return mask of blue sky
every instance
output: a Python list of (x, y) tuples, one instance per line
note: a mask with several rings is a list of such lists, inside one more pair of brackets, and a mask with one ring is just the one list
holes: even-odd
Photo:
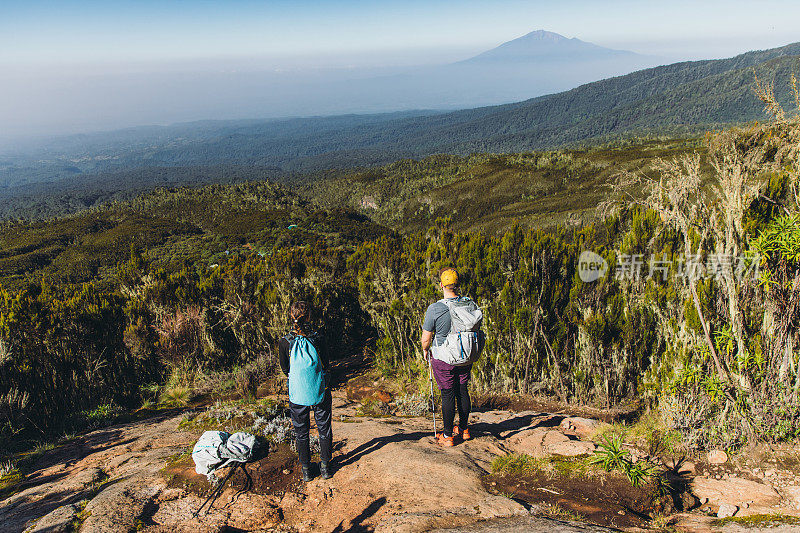
[(230, 58), (268, 58), (276, 65), (290, 65), (299, 60), (318, 66), (341, 63), (365, 64), (431, 62), (455, 60), (540, 28), (611, 47), (681, 59), (730, 56), (753, 48), (767, 48), (800, 40), (800, 2), (783, 0), (745, 1), (591, 1), (587, 0), (537, 1), (502, 0), (484, 1), (419, 0), (387, 1), (329, 1), (161, 0), (26, 1), (4, 0), (0, 5), (0, 65), (23, 67), (84, 64), (179, 61)]

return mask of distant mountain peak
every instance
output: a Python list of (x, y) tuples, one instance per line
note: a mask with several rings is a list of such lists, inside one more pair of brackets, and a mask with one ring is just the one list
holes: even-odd
[(491, 62), (559, 60), (594, 60), (607, 57), (617, 57), (621, 55), (636, 56), (633, 52), (609, 49), (575, 38), (568, 38), (557, 33), (539, 29), (505, 43), (464, 61), (465, 62)]
[(525, 35), (513, 40), (516, 41), (525, 40), (532, 41), (534, 40), (552, 42), (561, 42), (571, 40), (560, 34), (541, 29), (539, 30), (535, 30)]

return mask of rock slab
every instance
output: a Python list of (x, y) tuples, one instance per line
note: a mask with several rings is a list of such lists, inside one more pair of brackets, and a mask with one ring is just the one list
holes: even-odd
[(696, 477), (690, 484), (691, 491), (702, 501), (705, 497), (709, 503), (719, 505), (726, 504), (738, 506), (750, 501), (753, 506), (765, 507), (774, 505), (779, 503), (781, 498), (777, 491), (772, 486), (736, 477), (720, 480), (701, 477)]
[(68, 504), (57, 508), (40, 519), (32, 526), (24, 531), (27, 533), (67, 533), (73, 531), (73, 522), (81, 510), (81, 506), (77, 504)]
[(547, 428), (536, 427), (523, 430), (507, 440), (505, 444), (515, 452), (527, 454), (536, 457), (542, 457), (553, 455), (572, 457), (594, 453), (595, 447), (594, 443), (571, 439), (561, 431)]

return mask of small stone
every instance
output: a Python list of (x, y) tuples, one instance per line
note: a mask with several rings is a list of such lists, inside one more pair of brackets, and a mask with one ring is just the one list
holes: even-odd
[(625, 515), (625, 514), (624, 510), (619, 510), (618, 513), (620, 515)]
[(493, 481), (491, 484), (492, 486), (496, 486), (496, 482)]
[(285, 469), (281, 472), (285, 475), (288, 475), (292, 472), (288, 469)]
[(737, 506), (731, 504), (723, 503), (719, 507), (717, 514), (717, 518), (726, 518), (735, 516), (739, 509)]
[(700, 499), (700, 503), (703, 505), (707, 504), (709, 500), (707, 497), (704, 497)]
[(728, 457), (727, 453), (722, 450), (717, 449), (709, 452), (707, 458), (709, 463), (714, 465), (718, 465), (726, 463), (728, 461)]

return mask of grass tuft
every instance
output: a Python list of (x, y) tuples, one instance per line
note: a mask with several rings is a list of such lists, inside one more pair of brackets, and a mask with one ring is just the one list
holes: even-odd
[(559, 520), (581, 522), (585, 521), (586, 517), (576, 512), (557, 504), (546, 504), (543, 509), (543, 515)]
[(491, 466), (493, 473), (529, 473), (542, 470), (542, 460), (530, 456), (525, 454), (514, 453), (504, 456), (497, 456), (492, 461)]
[(173, 387), (169, 387), (162, 392), (159, 399), (159, 407), (186, 407), (191, 399), (192, 393), (190, 388), (182, 386), (177, 386)]

